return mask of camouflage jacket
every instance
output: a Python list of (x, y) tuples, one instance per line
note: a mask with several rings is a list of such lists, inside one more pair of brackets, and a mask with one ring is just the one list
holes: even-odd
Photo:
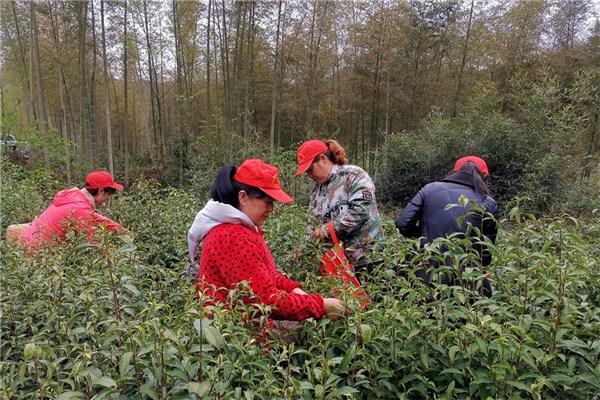
[(309, 236), (316, 226), (325, 224), (332, 220), (338, 238), (343, 242), (349, 260), (355, 267), (370, 262), (369, 254), (375, 243), (374, 242), (383, 238), (382, 222), (379, 214), (375, 196), (375, 188), (372, 180), (368, 174), (358, 166), (350, 165), (334, 165), (329, 178), (327, 182), (315, 186), (311, 194), (309, 204), (311, 212), (308, 223), (307, 232)]

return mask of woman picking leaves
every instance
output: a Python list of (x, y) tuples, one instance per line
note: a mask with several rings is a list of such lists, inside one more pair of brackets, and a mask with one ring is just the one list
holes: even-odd
[(377, 242), (383, 238), (382, 224), (375, 197), (375, 187), (371, 178), (362, 168), (349, 164), (344, 148), (335, 140), (310, 140), (303, 143), (297, 150), (298, 166), (296, 176), (306, 173), (316, 184), (311, 192), (309, 205), (311, 214), (308, 225), (309, 237), (314, 240), (323, 240), (331, 242), (331, 236), (327, 224), (332, 223), (336, 235), (344, 244), (349, 261), (355, 269), (369, 270), (373, 267), (372, 251)]
[(244, 161), (238, 168), (232, 165), (224, 166), (218, 173), (212, 189), (212, 198), (197, 215), (188, 233), (189, 256), (193, 259), (200, 243), (202, 243), (196, 289), (203, 292), (217, 301), (224, 302), (229, 291), (242, 281), (247, 281), (258, 301), (273, 307), (271, 317), (276, 320), (300, 320), (325, 317), (336, 319), (344, 314), (346, 306), (337, 298), (324, 298), (318, 294), (310, 294), (303, 291), (301, 284), (278, 272), (272, 255), (263, 237), (262, 227), (272, 211), (274, 200), (288, 205), (294, 200), (282, 190), (279, 181), (277, 168), (257, 158)]
[[(485, 237), (495, 244), (497, 232), (497, 226), (496, 219), (499, 209), (495, 200), (491, 197), (488, 186), (489, 172), (486, 162), (478, 156), (467, 156), (458, 159), (451, 173), (439, 182), (432, 182), (423, 187), (404, 208), (396, 220), (396, 226), (404, 236), (412, 238), (421, 238), (421, 246), (432, 242), (436, 239), (454, 236), (464, 237), (467, 232), (472, 239), (472, 250), (477, 252), (481, 267), (486, 268), (491, 262), (492, 257), (488, 248), (482, 244)], [(439, 261), (431, 259), (429, 270), (423, 270), (417, 271), (417, 276), (427, 283), (431, 280), (431, 269), (437, 268)], [(488, 297), (492, 294), (491, 282), (486, 277), (482, 282), (480, 289), (481, 294)], [(469, 201), (465, 208), (454, 206), (461, 203), (461, 197)], [(453, 284), (455, 280), (451, 278), (444, 278), (445, 283)]]

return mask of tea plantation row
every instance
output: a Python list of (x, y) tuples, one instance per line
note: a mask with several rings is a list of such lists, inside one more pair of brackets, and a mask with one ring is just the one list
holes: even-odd
[[(479, 299), (461, 287), (428, 287), (397, 274), (415, 269), (425, 262), (425, 256), (405, 257), (415, 249), (415, 243), (400, 237), (386, 217), (387, 241), (383, 265), (364, 281), (374, 304), (366, 310), (359, 310), (349, 294), (347, 299), (353, 311), (345, 320), (303, 321), (293, 344), (263, 332), (269, 310), (242, 304), (245, 288), (230, 292), (231, 307), (200, 307), (189, 279), (180, 275), (187, 265), (185, 233), (202, 201), (185, 192), (148, 185), (138, 186), (118, 198), (109, 211), (111, 216), (129, 228), (131, 235), (112, 238), (106, 236), (93, 246), (73, 239), (54, 251), (30, 258), (3, 241), (0, 277), (0, 399), (178, 399), (199, 398), (222, 399), (365, 399), (478, 398), (591, 399), (600, 391), (600, 223), (570, 218), (537, 219), (509, 206), (503, 220), (492, 267), (495, 293), (491, 299)], [(269, 243), (281, 267), (311, 290), (330, 295), (332, 288), (317, 275), (320, 249), (304, 242), (305, 208), (280, 206), (265, 227)], [(40, 211), (56, 186), (53, 182), (12, 172), (2, 174), (2, 224), (18, 222)], [(456, 242), (445, 255), (454, 258), (456, 265), (469, 265), (469, 257)], [(471, 267), (462, 270), (465, 281), (481, 274)]]

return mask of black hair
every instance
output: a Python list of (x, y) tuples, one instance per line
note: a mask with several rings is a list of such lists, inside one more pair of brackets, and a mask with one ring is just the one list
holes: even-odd
[(465, 172), (472, 176), (472, 185), (477, 193), (481, 195), (488, 195), (490, 194), (487, 182), (483, 174), (476, 164), (471, 162), (467, 162), (462, 165), (459, 171), (461, 172)]
[[(87, 192), (91, 194), (92, 196), (96, 196), (98, 193), (100, 189), (100, 188), (94, 188), (94, 189), (86, 187)], [(107, 193), (110, 195), (116, 193), (116, 189), (111, 187), (104, 187), (106, 188), (102, 188)]]
[(256, 187), (238, 182), (233, 177), (237, 169), (234, 165), (229, 164), (221, 168), (218, 172), (212, 187), (211, 194), (211, 198), (215, 201), (227, 204), (239, 209), (239, 202), (238, 193), (243, 190), (252, 198), (265, 198), (269, 197), (266, 193)]

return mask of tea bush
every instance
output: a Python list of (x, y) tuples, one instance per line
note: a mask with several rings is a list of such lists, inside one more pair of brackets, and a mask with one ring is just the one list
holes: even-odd
[(594, 209), (600, 207), (600, 200), (597, 190), (600, 184), (599, 155), (593, 120), (597, 108), (589, 106), (590, 99), (595, 95), (597, 74), (582, 72), (569, 88), (562, 87), (556, 74), (545, 72), (535, 79), (521, 72), (514, 74), (504, 92), (491, 82), (479, 84), (464, 111), (456, 117), (450, 117), (439, 110), (433, 110), (418, 128), (389, 135), (372, 169), (378, 190), (378, 198), (386, 202), (404, 205), (424, 184), (440, 179), (448, 173), (458, 157), (469, 154), (481, 155), (488, 163), (491, 175), (491, 188), (497, 199), (507, 201), (517, 196), (527, 196), (532, 200), (530, 207), (539, 212), (568, 211), (588, 214)]
[(31, 221), (33, 216), (48, 205), (55, 191), (58, 190), (59, 183), (40, 170), (26, 171), (22, 168), (8, 162), (4, 157), (0, 157), (0, 167), (2, 171), (0, 175), (0, 219), (1, 237), (4, 238), (5, 228), (9, 225), (15, 223), (22, 223)]
[[(452, 258), (465, 279), (454, 286), (436, 284), (426, 287), (409, 274), (439, 252), (440, 242), (428, 247), (426, 255), (414, 254), (416, 242), (399, 237), (390, 219), (386, 218), (386, 247), (381, 256), (385, 262), (363, 281), (374, 304), (362, 311), (349, 293), (344, 295), (353, 312), (343, 321), (309, 320), (301, 323), (294, 342), (283, 340), (279, 331), (267, 328), (269, 308), (243, 304), (247, 286), (230, 291), (227, 306), (200, 307), (190, 280), (180, 275), (187, 264), (185, 232), (203, 201), (185, 192), (145, 183), (116, 198), (107, 213), (125, 224), (131, 235), (117, 236), (103, 235), (92, 245), (74, 237), (55, 249), (29, 257), (16, 248), (1, 241), (2, 259), (0, 274), (0, 397), (11, 399), (182, 399), (199, 398), (222, 399), (368, 399), (475, 398), (590, 399), (600, 391), (600, 225), (597, 220), (579, 221), (568, 216), (537, 219), (517, 206), (507, 209), (491, 266), (495, 293), (489, 300), (475, 297), (466, 281), (482, 278), (477, 264), (465, 251), (465, 241), (445, 241), (445, 254), (436, 256)], [(304, 283), (308, 290), (330, 295), (335, 288), (317, 275), (320, 247), (304, 243), (306, 209), (299, 206), (278, 206), (264, 230), (281, 268)], [(3, 221), (11, 223), (22, 217), (21, 207), (39, 213), (46, 198), (39, 190), (31, 203), (3, 202)], [(28, 179), (7, 179), (2, 192), (40, 189)]]

